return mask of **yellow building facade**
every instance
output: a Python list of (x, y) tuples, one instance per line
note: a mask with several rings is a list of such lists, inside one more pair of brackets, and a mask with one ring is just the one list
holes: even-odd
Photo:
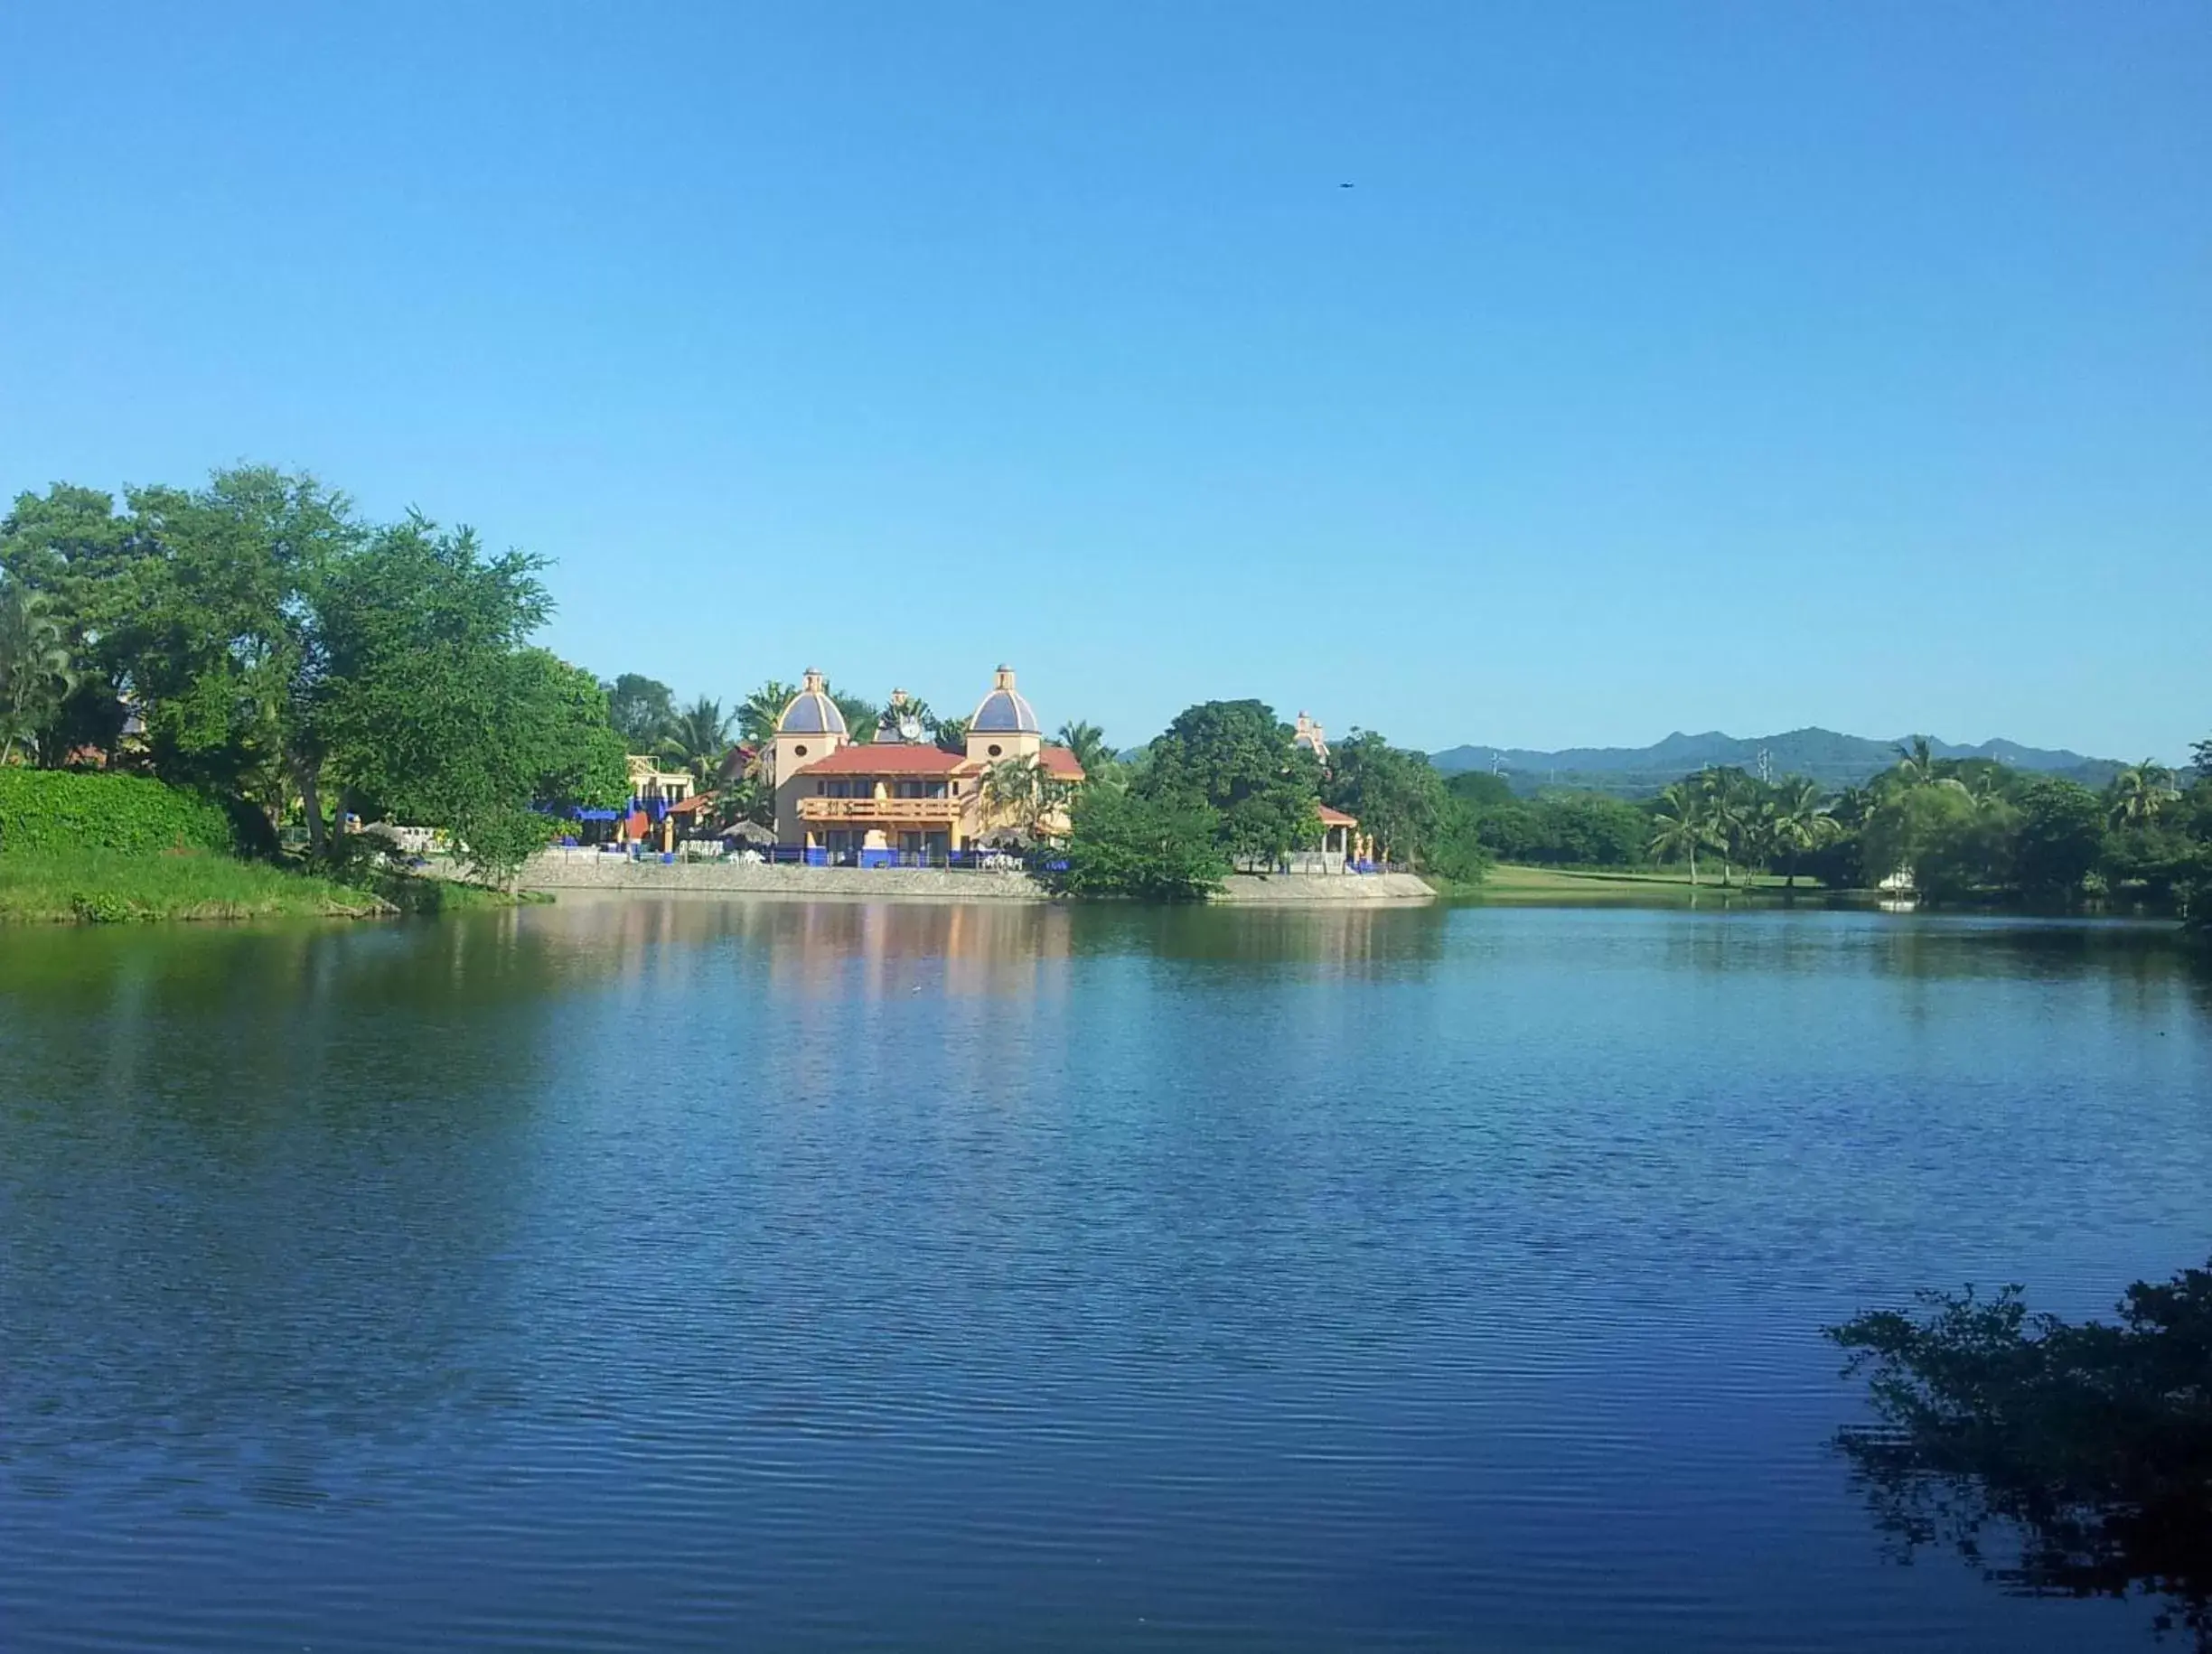
[[(800, 690), (782, 714), (768, 755), (778, 846), (825, 852), (834, 858), (892, 854), (933, 857), (961, 853), (1000, 833), (1033, 831), (1051, 837), (1067, 831), (1066, 796), (1085, 776), (1073, 752), (1045, 741), (1035, 711), (1017, 688), (1013, 668), (1002, 666), (971, 716), (963, 752), (944, 752), (906, 711), (903, 696), (895, 694), (873, 741), (856, 743), (818, 671), (808, 669)], [(1008, 799), (987, 781), (995, 767), (1012, 762), (1031, 771), (1024, 796)]]

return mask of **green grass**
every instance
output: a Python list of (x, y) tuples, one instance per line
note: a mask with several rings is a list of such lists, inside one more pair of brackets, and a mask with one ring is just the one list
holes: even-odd
[(121, 922), (159, 920), (234, 920), (295, 916), (363, 916), (394, 911), (392, 905), (376, 894), (277, 864), (251, 862), (207, 852), (131, 854), (100, 850), (14, 850), (0, 855), (0, 922)]
[[(1594, 870), (1501, 864), (1491, 868), (1481, 883), (1467, 893), (1503, 901), (1678, 901), (1720, 896), (1768, 895), (1786, 889), (1783, 876), (1765, 874), (1747, 876), (1741, 869), (1735, 870), (1731, 885), (1722, 886), (1717, 870), (1701, 866), (1699, 883), (1693, 891), (1686, 870), (1675, 868), (1636, 870)], [(1820, 886), (1801, 877), (1795, 888), (1805, 894), (1822, 894)]]

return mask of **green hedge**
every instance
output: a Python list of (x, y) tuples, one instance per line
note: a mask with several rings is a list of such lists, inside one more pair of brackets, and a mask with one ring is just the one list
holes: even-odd
[(179, 848), (230, 854), (237, 847), (231, 819), (222, 805), (210, 799), (141, 777), (95, 772), (45, 771), (0, 766), (0, 855), (14, 850), (49, 852), (91, 848), (134, 855), (151, 855)]

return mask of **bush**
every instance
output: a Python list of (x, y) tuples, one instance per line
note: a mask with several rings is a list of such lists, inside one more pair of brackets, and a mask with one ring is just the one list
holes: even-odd
[(0, 767), (0, 852), (103, 850), (132, 855), (153, 855), (180, 849), (232, 854), (239, 846), (231, 818), (222, 805), (203, 796), (138, 776)]

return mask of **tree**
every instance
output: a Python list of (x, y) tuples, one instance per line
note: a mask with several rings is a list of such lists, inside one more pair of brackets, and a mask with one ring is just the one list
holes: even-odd
[(2029, 894), (2065, 896), (2076, 892), (2097, 863), (2104, 847), (2104, 812), (2096, 795), (2075, 782), (2058, 778), (2037, 778), (2023, 785), (2017, 801), (2018, 825), (2012, 855), (2014, 883)]
[(1906, 787), (1931, 785), (1940, 779), (1939, 761), (1934, 754), (1930, 739), (1924, 735), (1915, 735), (1906, 743), (1898, 746), (1898, 762), (1889, 773)]
[(1692, 887), (1698, 885), (1697, 850), (1711, 845), (1712, 836), (1709, 799), (1703, 790), (1689, 781), (1676, 781), (1662, 790), (1658, 809), (1654, 810), (1650, 851), (1654, 856), (1667, 860), (1687, 858)]
[(941, 750), (958, 754), (964, 754), (970, 721), (963, 716), (937, 719), (931, 726), (935, 743)]
[(1823, 808), (1818, 784), (1807, 778), (1792, 776), (1776, 784), (1767, 797), (1766, 820), (1775, 848), (1788, 858), (1785, 887), (1794, 888), (1801, 855), (1819, 846), (1837, 833), (1836, 825)]
[(19, 748), (33, 747), (42, 731), (56, 717), (73, 680), (70, 655), (63, 641), (63, 629), (46, 593), (34, 589), (20, 578), (0, 577), (0, 763), (12, 762)]
[(1088, 779), (1094, 781), (1110, 779), (1116, 765), (1116, 754), (1107, 742), (1102, 728), (1095, 724), (1079, 720), (1063, 723), (1054, 739), (1073, 753)]
[(1222, 848), (1236, 863), (1274, 863), (1298, 845), (1310, 843), (1319, 835), (1317, 805), (1319, 771), (1309, 751), (1294, 745), (1291, 726), (1278, 720), (1271, 708), (1256, 700), (1207, 702), (1186, 709), (1148, 746), (1149, 764), (1139, 785), (1152, 798), (1183, 797), (1200, 802), (1217, 814)]
[(295, 788), (311, 788), (323, 759), (314, 708), (329, 661), (322, 629), (321, 590), (332, 568), (362, 546), (367, 530), (352, 518), (351, 501), (309, 475), (248, 465), (214, 473), (204, 489), (144, 488), (128, 491), (129, 522), (124, 543), (95, 578), (84, 607), (97, 635), (95, 650), (110, 683), (138, 709), (152, 764), (164, 780), (211, 787), (277, 817)]
[[(2029, 1313), (2017, 1285), (1991, 1296), (1921, 1294), (1918, 1313), (1877, 1310), (1826, 1332), (1850, 1355), (1847, 1373), (1864, 1374), (1878, 1423), (1838, 1434), (1879, 1524), (1908, 1556), (1922, 1544), (1945, 1544), (2010, 1591), (2082, 1596), (2157, 1593), (2168, 1601), (2158, 1628), (2188, 1630), (2200, 1651), (2212, 1648), (2212, 1263), (2157, 1285), (2137, 1281), (2120, 1302), (2116, 1324)], [(2015, 1539), (2012, 1561), (1991, 1564), (1986, 1541), (2000, 1530)]]
[(1448, 798), (1441, 780), (1424, 753), (1394, 748), (1377, 732), (1357, 730), (1332, 747), (1330, 770), (1321, 787), (1323, 801), (1358, 818), (1363, 831), (1374, 836), (1384, 860), (1424, 863), (1442, 825)]
[(672, 734), (678, 718), (669, 686), (639, 674), (624, 673), (605, 687), (611, 724), (626, 742), (629, 751), (641, 754), (651, 752)]
[(2114, 826), (2123, 827), (2145, 824), (2155, 820), (2167, 805), (2180, 796), (2175, 786), (2172, 771), (2147, 758), (2137, 764), (2123, 769), (2114, 778), (2108, 791), (2109, 818)]
[(750, 746), (764, 747), (773, 740), (783, 714), (800, 691), (797, 686), (771, 678), (746, 697), (735, 713), (739, 737)]
[(730, 745), (728, 736), (731, 716), (724, 713), (718, 701), (701, 696), (670, 720), (664, 738), (658, 743), (657, 752), (686, 766), (702, 789), (710, 786), (718, 774), (720, 764)]
[(1064, 853), (1065, 869), (1054, 876), (1059, 887), (1078, 897), (1182, 902), (1201, 900), (1221, 888), (1230, 871), (1217, 813), (1186, 791), (1160, 797), (1112, 787), (1086, 787), (1080, 791), (1073, 807), (1072, 830)]
[(1033, 757), (1014, 756), (994, 762), (985, 771), (980, 784), (982, 798), (992, 816), (1012, 821), (1018, 831), (1030, 837), (1039, 836), (1045, 823), (1066, 805), (1075, 790), (1072, 784), (1051, 776)]
[(1696, 781), (1705, 799), (1708, 841), (1723, 857), (1723, 885), (1730, 884), (1732, 860), (1751, 861), (1756, 854), (1758, 833), (1758, 786), (1743, 770), (1720, 765), (1701, 771)]
[(322, 622), (329, 662), (315, 704), (317, 734), (330, 769), (342, 782), (341, 809), (352, 801), (407, 821), (451, 829), (483, 874), (502, 876), (550, 835), (551, 824), (532, 804), (616, 804), (627, 790), (623, 747), (596, 679), (525, 643), (551, 611), (536, 558), (517, 551), (487, 557), (467, 528), (448, 532), (412, 514), (334, 567), (324, 584)]
[(856, 743), (865, 743), (873, 741), (883, 717), (883, 709), (865, 697), (839, 693), (825, 678), (824, 689), (845, 720), (849, 738)]

